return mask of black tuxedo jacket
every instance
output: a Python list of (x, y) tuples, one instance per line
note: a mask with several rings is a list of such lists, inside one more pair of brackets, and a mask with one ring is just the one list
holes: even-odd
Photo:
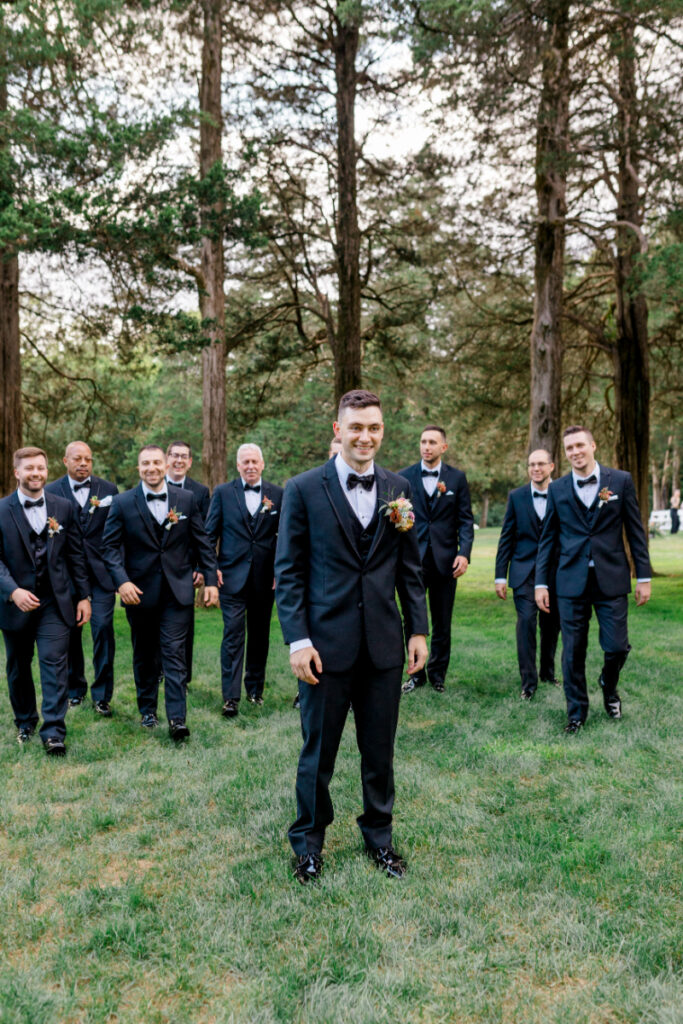
[[(56, 494), (69, 500), (72, 504), (83, 534), (84, 551), (88, 566), (91, 584), (96, 583), (105, 590), (113, 591), (114, 587), (109, 573), (102, 559), (102, 536), (110, 505), (100, 508), (88, 501), (82, 510), (75, 498), (67, 474), (46, 486), (45, 491)], [(118, 494), (118, 488), (114, 483), (92, 475), (89, 498), (96, 497), (101, 500)]]
[(139, 607), (149, 608), (159, 603), (164, 577), (179, 605), (192, 605), (194, 600), (193, 571), (199, 565), (207, 586), (217, 586), (215, 551), (208, 540), (194, 495), (184, 489), (169, 488), (169, 509), (176, 511), (181, 518), (167, 530), (168, 523), (160, 530), (149, 508), (141, 485), (115, 496), (105, 526), (103, 538), (103, 559), (117, 590), (125, 582), (131, 581), (143, 591)]
[(209, 510), (210, 500), (210, 491), (207, 486), (186, 476), (184, 482), (183, 487), (175, 487), (171, 484), (169, 485), (171, 494), (175, 491), (182, 490), (186, 490), (194, 495), (202, 520), (205, 521)]
[[(530, 483), (509, 492), (506, 510), (496, 553), (495, 578), (507, 579), (509, 569), (509, 586), (514, 589), (523, 586), (534, 572), (538, 547), (544, 520), (539, 519), (535, 511)], [(551, 564), (551, 586), (554, 585), (554, 560)]]
[(446, 493), (437, 492), (431, 506), (421, 479), (421, 461), (400, 471), (400, 476), (409, 481), (412, 490), (421, 559), (423, 559), (430, 544), (437, 569), (442, 576), (452, 576), (453, 561), (457, 555), (463, 555), (470, 561), (474, 537), (474, 526), (469, 489), (465, 474), (460, 470), (442, 462), (438, 482), (444, 482)]
[[(86, 598), (91, 594), (80, 526), (71, 502), (45, 491), (47, 518), (53, 517), (62, 528), (47, 540), (47, 561), (49, 578), (59, 612), (65, 623), (72, 628), (75, 624), (74, 595), (77, 602)], [(9, 599), (14, 589), (21, 588), (35, 592), (36, 583), (35, 564), (30, 536), (30, 526), (16, 492), (0, 501), (0, 628), (11, 630), (19, 629), (25, 624), (28, 613), (21, 612)]]
[[(218, 563), (223, 575), (222, 593), (236, 594), (245, 586), (249, 573), (253, 571), (255, 583), (268, 589), (272, 587), (274, 572), (274, 561), (283, 492), (282, 488), (263, 480), (261, 484), (261, 508), (253, 519), (247, 509), (242, 478), (238, 477), (230, 482), (220, 485), (214, 490), (206, 523), (206, 530), (212, 545), (218, 544)], [(265, 497), (272, 503), (272, 509), (264, 508), (263, 503)]]
[(334, 460), (291, 479), (285, 488), (275, 562), (276, 602), (286, 644), (309, 637), (322, 658), (323, 668), (336, 672), (349, 670), (357, 659), (364, 636), (372, 662), (379, 671), (402, 665), (404, 658), (404, 636), (395, 594), (400, 596), (406, 636), (428, 633), (428, 625), (416, 530), (400, 533), (383, 513), (382, 505), (403, 493), (409, 497), (410, 489), (403, 479), (375, 464), (379, 510), (378, 524), (365, 562), (357, 549), (357, 520), (339, 482)]
[(633, 482), (628, 472), (600, 466), (599, 492), (605, 487), (617, 497), (600, 505), (599, 493), (590, 509), (586, 509), (575, 493), (571, 473), (550, 484), (547, 510), (538, 550), (535, 582), (537, 586), (549, 586), (549, 568), (554, 548), (557, 547), (557, 568), (556, 583), (557, 595), (561, 597), (580, 597), (586, 590), (590, 559), (594, 561), (597, 584), (607, 598), (628, 594), (631, 589), (630, 571), (623, 542), (623, 530), (628, 538), (638, 579), (652, 576), (646, 536), (642, 525)]

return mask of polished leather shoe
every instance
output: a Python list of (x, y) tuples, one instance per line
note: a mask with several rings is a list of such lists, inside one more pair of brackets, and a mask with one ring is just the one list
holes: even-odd
[(169, 735), (174, 741), (179, 742), (189, 738), (190, 734), (190, 730), (186, 725), (185, 721), (181, 719), (171, 719), (169, 723)]
[(246, 698), (250, 704), (258, 706), (262, 706), (264, 703), (263, 697), (259, 695), (250, 695)]
[(553, 677), (548, 677), (544, 678), (542, 677), (540, 682), (544, 682), (554, 686), (560, 686), (560, 682), (557, 678)]
[(112, 717), (112, 712), (109, 703), (106, 701), (103, 700), (99, 701), (93, 702), (93, 708), (95, 712), (99, 715), (103, 717)]
[(564, 733), (572, 735), (577, 733), (583, 728), (583, 723), (579, 720), (570, 720), (564, 729)]
[(293, 701), (292, 707), (295, 709), (299, 710), (300, 708), (300, 697), (298, 691)]
[(531, 701), (534, 697), (534, 691), (521, 690), (521, 699), (527, 701)]
[(66, 747), (63, 741), (53, 737), (49, 737), (44, 742), (45, 753), (49, 756), (53, 756), (62, 757), (66, 755)]
[(70, 707), (75, 707), (80, 706), (83, 702), (83, 698), (79, 696), (70, 697), (68, 703)]
[(229, 699), (225, 701), (222, 710), (222, 715), (227, 718), (231, 718), (238, 715), (238, 701), (234, 699)]
[(30, 726), (21, 726), (18, 731), (17, 737), (17, 741), (20, 745), (24, 745), (28, 743), (34, 733), (35, 728)]
[(434, 691), (438, 693), (442, 693), (446, 690), (443, 682), (437, 682), (431, 684)]
[(413, 679), (409, 677), (403, 684), (401, 688), (401, 693), (404, 695), (408, 694), (414, 691), (416, 687), (416, 685)]
[(616, 690), (608, 692), (605, 686), (602, 674), (600, 674), (599, 683), (602, 689), (604, 707), (609, 717), (616, 720), (621, 719), (622, 715), (622, 709), (621, 700)]
[(150, 712), (143, 715), (141, 719), (141, 727), (147, 729), (151, 730), (158, 727), (159, 723), (158, 719), (155, 713)]
[(294, 871), (294, 877), (301, 885), (317, 880), (321, 877), (323, 868), (323, 859), (321, 855), (316, 853), (310, 853), (299, 856)]
[(407, 867), (406, 863), (400, 855), (391, 847), (382, 847), (378, 848), (366, 848), (367, 855), (373, 860), (377, 867), (385, 873), (388, 877), (399, 879), (403, 877), (407, 871)]

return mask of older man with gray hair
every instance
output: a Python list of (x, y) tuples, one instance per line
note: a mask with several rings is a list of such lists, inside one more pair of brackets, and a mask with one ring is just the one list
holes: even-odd
[(228, 719), (238, 714), (245, 654), (245, 628), (246, 632), (246, 661), (244, 681), (248, 701), (255, 705), (262, 705), (274, 591), (274, 559), (283, 489), (262, 479), (264, 459), (259, 445), (248, 443), (240, 446), (237, 453), (237, 478), (214, 489), (205, 527), (212, 542), (218, 545), (220, 601), (224, 622), (224, 632), (221, 646), (222, 714)]

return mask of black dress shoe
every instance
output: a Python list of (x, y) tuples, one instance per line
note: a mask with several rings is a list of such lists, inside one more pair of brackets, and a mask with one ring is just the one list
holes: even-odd
[(405, 695), (414, 691), (416, 687), (416, 685), (413, 679), (410, 676), (403, 684), (401, 688), (401, 694)]
[(83, 702), (83, 698), (79, 696), (70, 697), (68, 702), (70, 707), (75, 707), (81, 705)]
[(526, 701), (530, 701), (533, 699), (535, 691), (521, 690), (521, 699)]
[(141, 727), (147, 729), (151, 730), (159, 726), (159, 722), (157, 716), (155, 713), (150, 712), (143, 715), (141, 719)]
[(49, 737), (44, 742), (45, 753), (49, 756), (53, 756), (62, 757), (66, 755), (66, 747), (63, 741), (53, 737)]
[(263, 697), (259, 695), (250, 695), (246, 698), (250, 704), (258, 706), (262, 706), (264, 703)]
[(103, 717), (112, 717), (112, 712), (109, 703), (106, 701), (102, 700), (93, 702), (93, 708), (95, 712), (99, 715)]
[(553, 677), (544, 677), (546, 678), (541, 677), (541, 681), (555, 686), (560, 686), (560, 682), (557, 678)]
[(438, 693), (442, 693), (446, 690), (443, 682), (437, 682), (431, 684), (434, 691)]
[(300, 708), (300, 697), (298, 691), (293, 701), (292, 707), (295, 709), (299, 710)]
[(616, 690), (609, 692), (605, 686), (602, 674), (600, 674), (599, 683), (602, 689), (604, 707), (609, 717), (616, 720), (621, 719), (622, 715), (622, 711), (621, 700)]
[(238, 715), (238, 701), (232, 698), (225, 701), (222, 710), (222, 715), (227, 718), (231, 718)]
[(564, 729), (564, 733), (572, 735), (579, 732), (583, 726), (583, 723), (579, 720), (570, 720)]
[(190, 730), (186, 725), (185, 721), (181, 719), (171, 719), (169, 723), (169, 735), (174, 741), (179, 742), (189, 738), (190, 734)]
[(406, 863), (400, 855), (391, 847), (382, 847), (378, 848), (366, 848), (367, 855), (373, 860), (377, 867), (385, 873), (388, 877), (399, 879), (403, 877), (407, 871), (407, 867)]
[(323, 859), (321, 855), (317, 853), (310, 853), (299, 856), (294, 871), (294, 877), (302, 885), (312, 881), (318, 880), (322, 875), (323, 863)]
[(17, 738), (17, 742), (21, 745), (27, 744), (30, 740), (35, 731), (35, 727), (29, 726), (21, 726), (18, 731)]

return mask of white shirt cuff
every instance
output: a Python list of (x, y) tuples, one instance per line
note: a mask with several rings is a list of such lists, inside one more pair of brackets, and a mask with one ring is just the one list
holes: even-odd
[(306, 638), (290, 643), (290, 655), (295, 653), (300, 650), (304, 649), (304, 648), (313, 646), (310, 638)]
[(651, 582), (651, 578), (638, 578), (637, 581), (637, 583)]
[(494, 580), (494, 584), (506, 584), (507, 582), (508, 581), (504, 578), (497, 578)]
[(535, 589), (548, 589), (548, 586), (545, 584), (537, 584), (536, 586), (535, 584)]

